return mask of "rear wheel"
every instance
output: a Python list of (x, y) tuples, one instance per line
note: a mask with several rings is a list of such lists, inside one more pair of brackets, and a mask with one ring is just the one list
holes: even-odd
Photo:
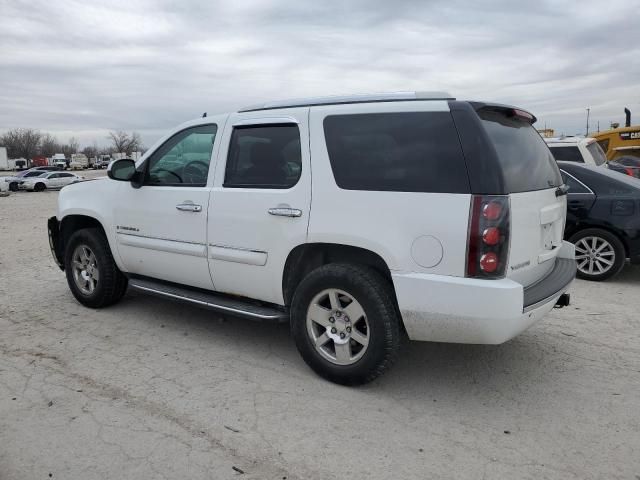
[(39, 192), (45, 190), (46, 187), (45, 184), (41, 183), (36, 183), (34, 186), (34, 191)]
[(583, 279), (595, 281), (602, 281), (610, 278), (620, 272), (624, 265), (626, 257), (624, 246), (619, 238), (608, 231), (596, 228), (590, 228), (578, 232), (570, 238), (570, 242), (574, 243), (576, 250), (577, 276)]
[(19, 182), (10, 182), (9, 186), (9, 190), (15, 192), (19, 190), (18, 183)]
[(100, 229), (91, 228), (77, 231), (70, 237), (65, 250), (65, 270), (69, 287), (77, 300), (83, 305), (94, 308), (102, 308), (118, 302), (126, 292), (127, 284), (127, 279), (118, 268), (111, 253), (106, 236)]
[(291, 305), (291, 322), (292, 332), (298, 349), (306, 363), (319, 375), (333, 382), (348, 385), (364, 384), (383, 374), (394, 362), (397, 356), (401, 338), (400, 321), (390, 286), (378, 272), (368, 267), (344, 264), (330, 264), (321, 267), (309, 274), (297, 288)]

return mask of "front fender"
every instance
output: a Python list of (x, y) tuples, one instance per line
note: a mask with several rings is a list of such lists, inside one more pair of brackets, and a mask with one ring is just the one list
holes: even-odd
[(121, 271), (125, 271), (122, 261), (118, 253), (115, 236), (113, 206), (118, 200), (118, 189), (121, 183), (104, 178), (104, 179), (76, 183), (65, 186), (60, 192), (58, 199), (57, 219), (61, 227), (66, 218), (73, 216), (87, 217), (99, 223), (102, 227), (107, 238), (114, 260)]

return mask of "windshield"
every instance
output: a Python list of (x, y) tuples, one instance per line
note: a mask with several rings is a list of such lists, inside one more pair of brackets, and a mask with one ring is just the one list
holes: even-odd
[(546, 189), (560, 186), (563, 182), (555, 160), (544, 141), (531, 124), (527, 121), (514, 116), (507, 116), (508, 110), (495, 110), (483, 109), (478, 112), (484, 127), (494, 146), (500, 163), (502, 167), (506, 188), (510, 193), (514, 193)]
[(594, 159), (595, 165), (600, 166), (606, 163), (606, 157), (604, 152), (601, 147), (597, 142), (594, 142), (588, 145), (587, 144), (587, 149)]

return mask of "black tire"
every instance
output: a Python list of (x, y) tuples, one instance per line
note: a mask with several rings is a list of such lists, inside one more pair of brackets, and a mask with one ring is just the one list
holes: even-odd
[(18, 183), (19, 182), (10, 182), (9, 186), (9, 190), (13, 192), (17, 192), (19, 190)]
[(46, 189), (46, 187), (44, 183), (36, 183), (33, 190), (36, 192), (40, 192)]
[[(72, 234), (66, 245), (64, 259), (66, 276), (69, 287), (75, 298), (83, 305), (93, 308), (103, 308), (117, 303), (126, 293), (128, 280), (118, 268), (114, 260), (106, 237), (103, 231), (97, 228), (89, 228), (79, 230)], [(77, 247), (85, 244), (95, 256), (99, 277), (94, 290), (91, 294), (83, 293), (74, 278), (73, 267), (73, 255)]]
[(626, 259), (626, 252), (622, 241), (614, 234), (606, 230), (595, 228), (589, 228), (577, 232), (568, 240), (575, 245), (582, 240), (590, 237), (606, 241), (612, 247), (613, 255), (613, 264), (605, 271), (601, 273), (589, 273), (586, 267), (581, 269), (580, 266), (584, 259), (579, 257), (583, 254), (578, 249), (578, 245), (576, 252), (576, 260), (578, 264), (577, 277), (583, 279), (593, 281), (604, 281), (618, 274), (624, 266)]
[[(370, 382), (382, 374), (392, 366), (397, 357), (401, 340), (401, 328), (394, 295), (391, 286), (378, 272), (369, 267), (347, 264), (329, 264), (318, 268), (305, 277), (296, 290), (291, 304), (291, 329), (297, 347), (305, 362), (320, 376), (338, 384), (349, 385), (358, 385)], [(307, 312), (314, 298), (326, 289), (336, 289), (346, 292), (358, 302), (364, 311), (368, 325), (368, 344), (360, 359), (349, 365), (338, 365), (328, 360), (317, 351), (312, 337), (307, 328)]]

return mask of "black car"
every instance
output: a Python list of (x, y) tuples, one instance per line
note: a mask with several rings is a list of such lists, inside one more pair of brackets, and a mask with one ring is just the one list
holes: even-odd
[(576, 245), (577, 276), (581, 278), (598, 281), (607, 279), (615, 275), (623, 268), (626, 259), (630, 258), (632, 263), (640, 263), (640, 180), (605, 168), (562, 161), (558, 162), (564, 182), (569, 188), (568, 195), (568, 209), (565, 233), (565, 238)]

